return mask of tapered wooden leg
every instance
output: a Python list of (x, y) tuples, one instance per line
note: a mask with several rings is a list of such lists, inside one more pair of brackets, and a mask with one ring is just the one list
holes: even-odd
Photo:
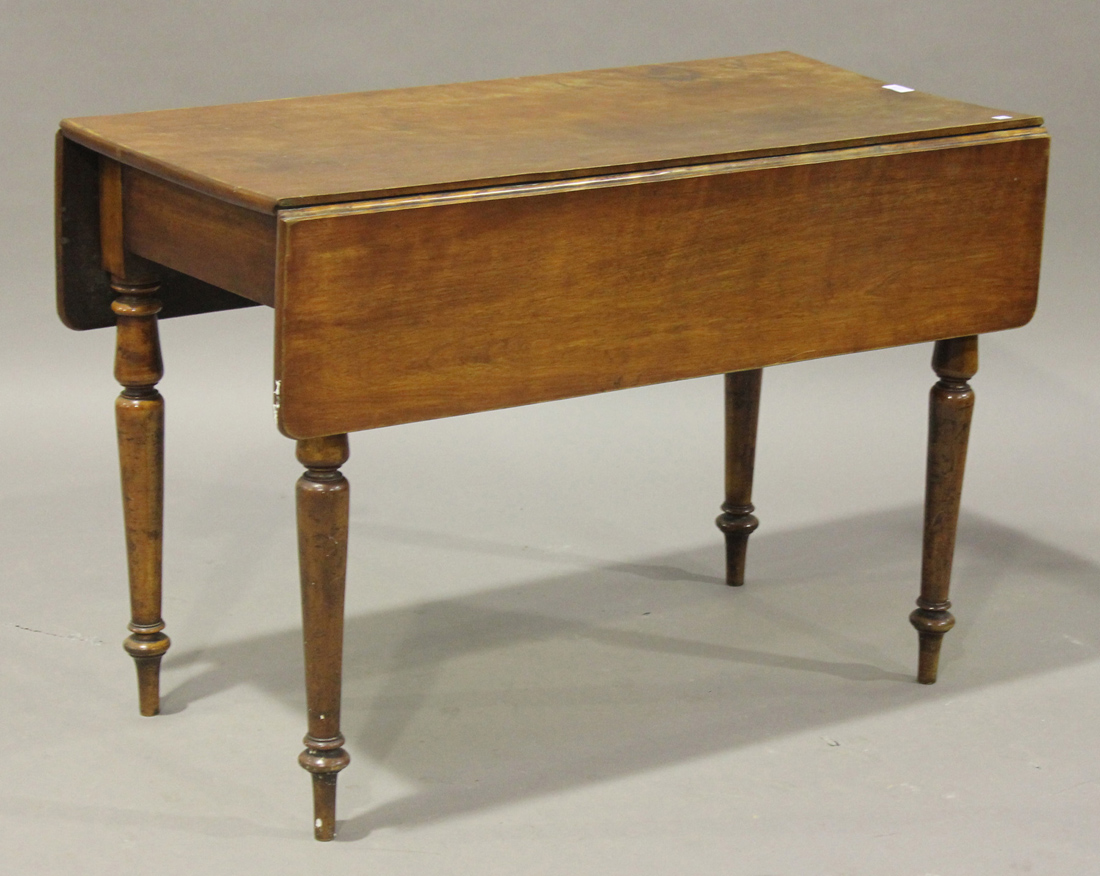
[(726, 537), (727, 585), (740, 586), (744, 584), (746, 554), (748, 537), (759, 525), (751, 500), (762, 369), (725, 374), (725, 486), (726, 498), (716, 524)]
[(297, 441), (297, 458), (307, 469), (297, 483), (297, 508), (308, 718), (308, 729), (299, 763), (312, 774), (315, 839), (325, 841), (334, 839), (337, 774), (350, 762), (340, 730), (342, 646), (349, 507), (349, 484), (338, 469), (348, 458), (348, 437), (344, 434)]
[(144, 280), (137, 282), (113, 276), (112, 287), (117, 296), (111, 307), (117, 317), (117, 340), (115, 377), (124, 387), (116, 402), (116, 413), (131, 606), (130, 636), (124, 642), (125, 650), (134, 658), (138, 677), (140, 714), (151, 717), (159, 712), (159, 673), (161, 659), (170, 645), (161, 616), (161, 593), (163, 486), (164, 402), (155, 386), (163, 374), (156, 319), (162, 303), (155, 297), (159, 285)]
[(970, 336), (935, 342), (932, 366), (940, 379), (931, 389), (921, 592), (910, 618), (919, 635), (919, 659), (918, 682), (929, 685), (936, 681), (940, 648), (944, 634), (954, 626), (956, 620), (950, 612), (949, 589), (968, 440), (975, 395), (968, 382), (978, 369), (977, 336)]

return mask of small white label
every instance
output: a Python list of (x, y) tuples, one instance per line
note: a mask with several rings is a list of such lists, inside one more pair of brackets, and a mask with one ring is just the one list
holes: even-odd
[(991, 118), (994, 120), (1009, 120), (1014, 117), (1010, 115), (996, 115)]
[(914, 89), (900, 84), (887, 84), (882, 86), (885, 89), (900, 93), (906, 93), (914, 91)]

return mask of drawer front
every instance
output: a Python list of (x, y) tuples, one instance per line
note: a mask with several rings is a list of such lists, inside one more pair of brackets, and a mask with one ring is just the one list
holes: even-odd
[(1026, 323), (1035, 309), (1049, 141), (1040, 128), (1023, 132), (874, 147), (627, 176), (284, 211), (279, 216), (276, 282), (276, 370), (279, 426), (290, 437), (309, 437), (460, 414), (851, 352), (1011, 328)]

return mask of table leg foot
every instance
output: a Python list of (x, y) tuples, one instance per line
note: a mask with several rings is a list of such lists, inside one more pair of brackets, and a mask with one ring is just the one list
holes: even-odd
[(170, 639), (160, 631), (146, 632), (131, 623), (132, 634), (124, 640), (123, 647), (134, 660), (137, 673), (139, 697), (139, 711), (142, 716), (154, 716), (160, 713), (159, 683), (161, 659), (170, 646)]
[(349, 764), (350, 757), (343, 748), (344, 740), (339, 728), (341, 691), (343, 626), (349, 508), (349, 484), (338, 469), (348, 458), (347, 435), (341, 435), (297, 441), (297, 458), (307, 468), (296, 486), (308, 721), (308, 733), (304, 741), (306, 748), (298, 761), (312, 776), (314, 807), (314, 832), (316, 840), (327, 841), (335, 837), (335, 809), (337, 774)]
[(758, 527), (760, 521), (753, 515), (754, 507), (751, 500), (762, 369), (725, 374), (725, 476), (726, 500), (721, 507), (723, 512), (716, 520), (716, 524), (726, 538), (726, 581), (731, 587), (744, 585), (747, 546), (748, 538)]
[(968, 382), (978, 369), (978, 348), (976, 335), (935, 342), (932, 367), (940, 379), (931, 390), (921, 590), (916, 609), (910, 616), (911, 623), (918, 630), (920, 647), (918, 682), (925, 684), (936, 683), (940, 648), (944, 634), (954, 626), (955, 620), (950, 611), (949, 590), (974, 394)]
[(115, 377), (124, 387), (115, 404), (131, 607), (130, 634), (123, 647), (134, 658), (138, 676), (140, 714), (151, 717), (159, 712), (159, 665), (170, 644), (161, 619), (164, 420), (164, 401), (155, 387), (163, 374), (156, 318), (162, 304), (155, 296), (159, 287), (155, 281), (112, 276), (112, 288), (116, 295), (112, 308), (117, 318)]
[(311, 773), (313, 797), (314, 835), (317, 841), (331, 841), (336, 837), (336, 802), (337, 774), (350, 763), (350, 756), (342, 747), (344, 740), (342, 735), (330, 740), (318, 740), (308, 736), (303, 741), (307, 747), (299, 757), (299, 764)]
[(919, 640), (919, 659), (917, 681), (923, 684), (934, 684), (937, 678), (940, 650), (944, 634), (955, 625), (955, 618), (947, 609), (949, 602), (942, 603), (943, 608), (928, 608), (918, 599), (918, 608), (911, 613), (910, 622), (918, 632)]

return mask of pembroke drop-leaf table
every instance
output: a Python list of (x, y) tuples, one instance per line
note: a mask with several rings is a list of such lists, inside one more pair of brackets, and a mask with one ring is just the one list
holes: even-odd
[(726, 486), (719, 526), (726, 538), (728, 584), (743, 584), (746, 539), (757, 526), (750, 497), (762, 368), (768, 365), (921, 342), (934, 342), (922, 576), (913, 623), (919, 634), (918, 681), (934, 682), (942, 637), (953, 625), (948, 592), (977, 363), (977, 335), (1026, 324), (1036, 302), (1049, 139), (1038, 117), (952, 101), (784, 52), (736, 58), (64, 120), (57, 138), (58, 312), (74, 330), (117, 325), (117, 419), (132, 616), (125, 647), (137, 664), (141, 714), (159, 709), (159, 664), (169, 645), (160, 611), (164, 419), (157, 320), (258, 304), (275, 309), (273, 389), (278, 428), (296, 444), (303, 467), (296, 496), (309, 726), (300, 762), (313, 776), (315, 838), (334, 837), (336, 776), (350, 762), (340, 730), (340, 687), (349, 492), (340, 468), (348, 456), (348, 432), (714, 374), (726, 374)]

